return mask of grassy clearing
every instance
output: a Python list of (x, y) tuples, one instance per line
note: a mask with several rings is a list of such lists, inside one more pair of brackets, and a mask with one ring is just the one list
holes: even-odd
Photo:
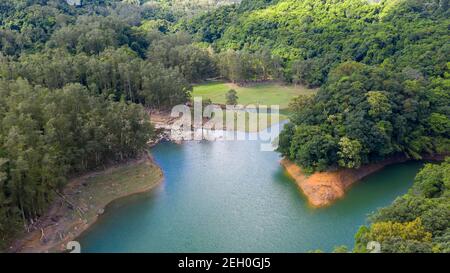
[(241, 87), (231, 83), (219, 82), (212, 82), (203, 84), (195, 85), (193, 90), (192, 97), (201, 97), (204, 99), (211, 99), (212, 103), (225, 104), (226, 100), (225, 97), (227, 92), (231, 89), (235, 89), (239, 98), (237, 103), (245, 105), (252, 104), (259, 105), (257, 104), (266, 105), (279, 105), (281, 109), (286, 109), (288, 106), (292, 98), (302, 94), (314, 94), (317, 89), (309, 89), (303, 86), (283, 85), (276, 83), (264, 83), (243, 87)]
[[(280, 122), (287, 119), (287, 115), (278, 114), (278, 115), (266, 113), (259, 113), (259, 114), (252, 112), (243, 112), (225, 111), (223, 118), (223, 123), (225, 126), (228, 118), (234, 121), (234, 130), (238, 131), (253, 132), (257, 132), (265, 129), (276, 123)], [(243, 119), (246, 122), (242, 122)], [(229, 127), (226, 128), (229, 129)]]

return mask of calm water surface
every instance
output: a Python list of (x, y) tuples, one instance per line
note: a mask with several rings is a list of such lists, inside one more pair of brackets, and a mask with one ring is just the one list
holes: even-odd
[(154, 158), (164, 171), (165, 181), (153, 191), (147, 194), (126, 198), (111, 204), (96, 224), (79, 239), (84, 252), (304, 252), (316, 249), (331, 251), (335, 245), (344, 245), (353, 246), (353, 237), (359, 226), (365, 224), (367, 215), (380, 207), (388, 205), (398, 196), (405, 193), (412, 184), (413, 178), (423, 164), (416, 162), (395, 165), (386, 168), (352, 187), (344, 199), (327, 208), (321, 209), (311, 209), (294, 183), (287, 177), (279, 163), (279, 155), (274, 152), (262, 152), (257, 141), (240, 141), (232, 142), (219, 141), (215, 142), (187, 142), (181, 145), (166, 143), (160, 144), (152, 150)]

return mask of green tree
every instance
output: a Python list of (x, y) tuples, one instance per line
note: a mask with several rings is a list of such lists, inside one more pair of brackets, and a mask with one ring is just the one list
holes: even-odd
[(226, 104), (229, 105), (236, 105), (238, 100), (237, 92), (233, 89), (230, 89), (226, 94)]

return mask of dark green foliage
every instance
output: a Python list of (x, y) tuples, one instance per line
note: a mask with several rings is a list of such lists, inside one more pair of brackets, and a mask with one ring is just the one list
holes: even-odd
[(185, 102), (189, 98), (191, 87), (181, 74), (177, 68), (166, 68), (159, 63), (151, 63), (138, 57), (136, 53), (126, 47), (115, 49), (109, 48), (96, 55), (89, 55), (82, 53), (74, 55), (62, 49), (48, 50), (33, 54), (22, 55), (18, 62), (10, 61), (6, 58), (0, 59), (0, 75), (8, 79), (25, 78), (31, 83), (53, 88), (60, 88), (69, 83), (79, 83), (87, 86), (92, 95), (100, 95), (118, 100), (123, 97), (134, 102), (140, 102), (150, 107), (167, 107)]
[(186, 23), (181, 23), (179, 27), (186, 30), (191, 33), (196, 33), (196, 34), (200, 40), (205, 42), (210, 43), (214, 42), (222, 37), (228, 25), (232, 23), (237, 17), (236, 6), (225, 6), (218, 9), (200, 16), (192, 19)]
[(68, 175), (93, 169), (104, 164), (121, 161), (132, 158), (141, 153), (147, 142), (153, 135), (153, 128), (149, 122), (146, 113), (141, 106), (123, 101), (115, 102), (98, 97), (90, 96), (86, 88), (78, 84), (70, 84), (61, 89), (49, 89), (38, 86), (34, 87), (24, 80), (20, 79), (16, 81), (0, 80), (0, 150), (0, 240), (2, 245), (10, 233), (17, 231), (18, 222), (23, 227), (28, 225), (30, 220), (34, 220), (42, 214), (55, 194), (64, 184)]
[(195, 33), (202, 42), (213, 43), (221, 39), (225, 32), (229, 32), (229, 27), (236, 23), (242, 18), (249, 15), (249, 13), (255, 10), (262, 9), (278, 2), (278, 0), (244, 0), (238, 5), (225, 5), (209, 12), (187, 20), (181, 21), (178, 27), (184, 29), (193, 34)]
[[(336, 166), (353, 168), (400, 153), (419, 160), (423, 154), (443, 153), (449, 151), (449, 140), (450, 132), (448, 128), (449, 117), (448, 110), (443, 105), (450, 105), (450, 101), (448, 95), (428, 80), (421, 78), (411, 78), (407, 71), (393, 72), (381, 67), (369, 66), (354, 62), (349, 62), (340, 65), (331, 72), (328, 80), (315, 97), (307, 103), (297, 105), (291, 120), (296, 125), (296, 129), (283, 132), (282, 137), (287, 140), (280, 143), (279, 151), (307, 169), (320, 170)], [(292, 134), (291, 138), (286, 134)], [(443, 79), (434, 81), (449, 80)]]
[[(110, 14), (113, 5), (120, 4), (114, 0), (84, 0), (82, 7), (76, 8), (68, 5), (66, 1), (52, 0), (21, 0), (17, 1), (5, 0), (0, 5), (0, 42), (0, 49), (4, 54), (13, 55), (18, 55), (24, 50), (34, 51), (42, 48), (43, 44), (47, 42), (55, 31), (75, 22), (77, 16), (90, 14), (91, 15), (97, 14), (106, 15)], [(10, 38), (4, 40), (4, 35), (10, 36)], [(5, 35), (5, 31), (10, 33)]]
[[(277, 80), (321, 88), (315, 97), (299, 97), (291, 103), (292, 117), (280, 136), (279, 152), (302, 166), (307, 171), (324, 170), (331, 167), (354, 168), (399, 154), (420, 160), (423, 154), (446, 153), (450, 152), (450, 47), (448, 41), (449, 12), (447, 0), (390, 0), (378, 1), (356, 0), (245, 0), (239, 5), (232, 1), (141, 1), (141, 6), (116, 0), (84, 0), (82, 7), (73, 7), (56, 0), (1, 0), (0, 7), (0, 234), (2, 241), (20, 225), (26, 225), (41, 214), (52, 198), (53, 192), (62, 186), (68, 175), (88, 170), (109, 162), (131, 158), (140, 152), (153, 132), (140, 104), (152, 108), (167, 108), (190, 100), (191, 83), (219, 76), (239, 84)], [(436, 167), (426, 167), (409, 194), (399, 199), (389, 208), (379, 212), (373, 221), (381, 223), (374, 234), (362, 228), (358, 238), (363, 241), (392, 231), (399, 236), (386, 239), (389, 251), (412, 251), (417, 252), (448, 251), (448, 213), (447, 176)], [(415, 237), (401, 237), (407, 230), (419, 230)], [(234, 93), (229, 102), (234, 105), (238, 97)]]
[(216, 67), (211, 53), (206, 49), (192, 44), (192, 39), (188, 34), (181, 32), (165, 36), (153, 42), (151, 47), (147, 54), (149, 59), (153, 62), (157, 62), (162, 64), (166, 67), (174, 68), (178, 68), (185, 79), (189, 82), (197, 82), (217, 75)]
[(272, 80), (283, 80), (283, 69), (281, 60), (275, 56), (271, 55), (267, 49), (263, 49), (252, 53), (244, 50), (240, 51), (228, 50), (216, 55), (217, 65), (221, 76), (235, 83), (242, 84), (267, 81)]

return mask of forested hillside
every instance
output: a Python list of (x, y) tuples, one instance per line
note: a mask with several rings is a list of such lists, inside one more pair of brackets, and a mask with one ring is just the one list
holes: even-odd
[[(241, 6), (224, 7), (211, 13), (194, 18), (184, 28), (203, 41), (212, 43), (215, 49), (223, 54), (251, 56), (260, 52), (270, 52), (278, 67), (269, 77), (310, 86), (322, 86), (316, 97), (302, 97), (293, 102), (292, 107), (294, 114), (280, 137), (280, 152), (309, 171), (338, 167), (353, 168), (397, 154), (402, 154), (419, 160), (423, 154), (446, 153), (450, 150), (450, 111), (449, 64), (450, 58), (448, 1), (388, 0), (380, 1), (353, 0), (345, 1), (333, 0), (325, 1), (308, 0), (300, 1), (281, 0), (277, 1), (258, 1), (247, 9), (248, 3), (244, 1)], [(253, 79), (245, 75), (245, 79)]]
[(322, 170), (339, 167), (354, 168), (398, 154), (420, 159), (424, 154), (444, 154), (450, 152), (450, 57), (448, 0), (386, 0), (378, 1), (356, 0), (245, 0), (209, 1), (165, 0), (155, 1), (83, 0), (81, 6), (72, 6), (60, 0), (1, 0), (0, 8), (0, 246), (16, 231), (27, 227), (43, 213), (55, 194), (70, 176), (108, 164), (133, 158), (146, 148), (146, 142), (155, 134), (144, 108), (170, 109), (173, 105), (187, 102), (191, 97), (192, 84), (219, 77), (242, 85), (265, 81), (279, 81), (321, 88), (314, 97), (301, 96), (291, 103), (292, 119), (281, 134), (279, 151), (308, 171)]
[(413, 0), (388, 0), (378, 1), (356, 0), (343, 1), (337, 0), (318, 1), (314, 0), (293, 1), (285, 0), (260, 0), (256, 1), (245, 1), (239, 6), (224, 7), (213, 12), (193, 19), (184, 27), (203, 41), (213, 43), (218, 50), (243, 50), (252, 52), (265, 48), (285, 61), (286, 77), (290, 80), (301, 82), (313, 86), (319, 86), (324, 83), (331, 68), (344, 61), (355, 61), (373, 65), (384, 64), (399, 68), (407, 66), (418, 70), (425, 75), (442, 75), (446, 65), (449, 15), (448, 1), (430, 0), (425, 1)]
[[(15, 1), (5, 0), (0, 2), (0, 215), (0, 248), (8, 241), (14, 233), (25, 229), (44, 213), (53, 198), (71, 176), (113, 163), (131, 159), (141, 154), (155, 133), (143, 106), (163, 109), (187, 101), (191, 89), (190, 82), (213, 72), (202, 68), (201, 59), (207, 55), (206, 67), (211, 64), (206, 50), (192, 45), (191, 37), (184, 34), (166, 34), (151, 22), (165, 17), (172, 18), (171, 11), (160, 12), (159, 7), (142, 6), (114, 1), (82, 1), (82, 6), (70, 6), (64, 1), (51, 1), (39, 0)], [(165, 59), (174, 53), (178, 54), (173, 63)]]

